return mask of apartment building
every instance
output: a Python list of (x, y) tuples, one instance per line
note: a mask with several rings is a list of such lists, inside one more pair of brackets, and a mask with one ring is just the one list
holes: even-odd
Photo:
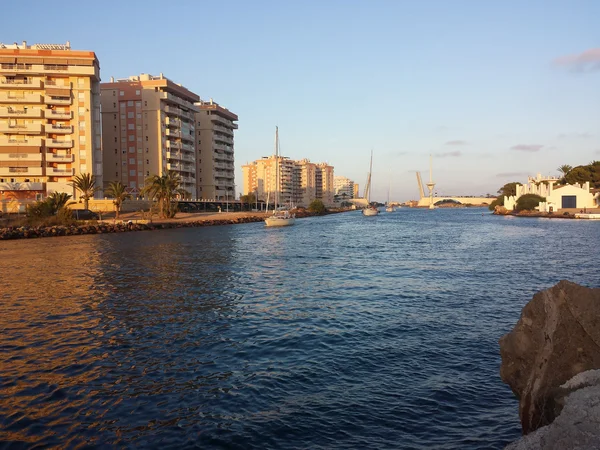
[(203, 199), (226, 200), (232, 200), (236, 198), (234, 168), (234, 130), (239, 127), (236, 123), (238, 116), (210, 99), (208, 102), (201, 101), (196, 103), (198, 110), (195, 115), (196, 121), (196, 142), (198, 150), (197, 166), (197, 187), (198, 197)]
[(15, 212), (24, 210), (26, 203), (42, 198), (54, 192), (67, 192), (77, 199), (79, 194), (70, 184), (74, 176), (85, 173), (94, 174), (98, 185), (102, 186), (102, 164), (99, 91), (100, 71), (98, 60), (94, 52), (72, 50), (69, 41), (65, 44), (40, 44), (28, 45), (25, 41), (20, 44), (0, 44), (0, 194), (1, 210), (5, 212)]
[(195, 115), (199, 110), (193, 103), (200, 101), (199, 96), (167, 78), (162, 73), (158, 76), (144, 74), (116, 80), (111, 77), (110, 82), (100, 84), (102, 112), (102, 140), (104, 156), (104, 183), (105, 187), (111, 182), (118, 181), (127, 186), (130, 193), (137, 195), (144, 186), (145, 179), (149, 176), (160, 175), (169, 170), (177, 172), (181, 179), (181, 187), (188, 192), (189, 198), (194, 199), (198, 198), (197, 183), (197, 163), (195, 138), (196, 134)]
[(354, 189), (355, 183), (347, 177), (341, 176), (334, 176), (334, 193), (340, 200), (344, 200), (351, 199), (355, 197), (355, 193)]
[(244, 195), (254, 193), (260, 201), (271, 201), (275, 198), (277, 187), (279, 187), (279, 202), (284, 203), (291, 203), (298, 206), (308, 206), (314, 199), (321, 199), (325, 205), (332, 206), (334, 202), (334, 189), (333, 182), (334, 167), (324, 163), (312, 163), (308, 159), (292, 160), (286, 157), (279, 156), (279, 181), (277, 185), (276, 170), (276, 156), (269, 156), (242, 166), (244, 182)]

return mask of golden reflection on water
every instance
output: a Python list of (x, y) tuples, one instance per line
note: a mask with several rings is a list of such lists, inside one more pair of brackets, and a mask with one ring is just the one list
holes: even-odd
[(68, 414), (59, 414), (66, 408), (77, 408), (78, 400), (66, 402), (62, 389), (87, 383), (99, 374), (89, 366), (98, 358), (90, 353), (98, 343), (92, 332), (101, 318), (95, 311), (96, 305), (103, 300), (104, 292), (95, 289), (94, 282), (100, 268), (99, 251), (100, 240), (92, 236), (80, 237), (0, 242), (0, 276), (1, 290), (0, 301), (2, 312), (0, 316), (0, 354), (11, 356), (0, 356), (0, 407), (8, 417), (5, 439), (33, 443), (41, 438), (39, 434), (32, 437), (27, 431), (32, 422), (43, 421), (51, 416), (53, 421), (68, 421)]

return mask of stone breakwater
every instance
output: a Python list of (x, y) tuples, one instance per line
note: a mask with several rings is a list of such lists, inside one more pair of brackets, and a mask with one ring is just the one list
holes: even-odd
[(12, 227), (0, 229), (0, 240), (41, 238), (49, 237), (79, 235), (115, 233), (137, 231), (145, 231), (178, 228), (197, 227), (224, 225), (231, 225), (245, 223), (260, 222), (264, 220), (262, 217), (241, 217), (239, 218), (216, 220), (203, 220), (182, 222), (130, 223), (107, 223), (59, 226), (35, 227), (30, 226), (16, 227)]

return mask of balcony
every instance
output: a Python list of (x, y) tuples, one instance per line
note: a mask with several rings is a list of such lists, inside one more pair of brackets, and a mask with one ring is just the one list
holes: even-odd
[(0, 103), (22, 104), (33, 103), (42, 103), (42, 98), (41, 94), (25, 94), (21, 96), (10, 96), (7, 94), (3, 94), (5, 95), (0, 94)]
[[(200, 110), (192, 104), (192, 103), (172, 94), (165, 92), (161, 92), (159, 98), (173, 104), (185, 107), (187, 109), (198, 112)], [(180, 115), (186, 114), (190, 114), (185, 111), (180, 111)]]
[(50, 109), (46, 109), (45, 112), (45, 118), (50, 119), (55, 119), (70, 120), (72, 117), (72, 112), (69, 111), (65, 112)]
[(179, 127), (181, 124), (181, 120), (177, 118), (167, 117), (166, 116), (165, 123), (168, 126), (172, 126)]
[(0, 161), (6, 161), (11, 162), (18, 161), (42, 161), (42, 154), (38, 152), (36, 153), (14, 152), (9, 153), (0, 153)]
[(41, 89), (42, 85), (41, 84), (41, 80), (26, 80), (22, 79), (14, 80), (4, 79), (6, 80), (0, 80), (0, 86), (11, 89)]
[(0, 132), (10, 134), (39, 134), (43, 132), (43, 128), (41, 123), (21, 124), (12, 125), (5, 123), (0, 123)]
[(177, 130), (167, 129), (166, 131), (166, 135), (167, 137), (171, 137), (180, 138), (181, 136), (181, 132)]
[(42, 110), (39, 108), (29, 108), (17, 109), (10, 107), (0, 107), (0, 117), (19, 118), (40, 118), (42, 115)]
[(74, 175), (74, 169), (72, 168), (59, 168), (50, 167), (46, 168), (46, 176), (70, 176)]
[(217, 124), (213, 122), (213, 131), (218, 131), (226, 134), (229, 136), (233, 137), (233, 130), (231, 130), (231, 129)]
[(44, 100), (45, 104), (50, 105), (70, 105), (72, 104), (72, 100), (69, 96), (69, 98), (65, 97), (59, 97), (45, 96)]
[(23, 139), (19, 140), (0, 136), (0, 146), (10, 146), (39, 147), (42, 145), (42, 139), (39, 137), (28, 137), (27, 139)]
[(181, 149), (181, 143), (167, 140), (165, 145), (167, 149)]
[(167, 151), (166, 154), (166, 158), (172, 160), (180, 161), (183, 160), (182, 156), (183, 155), (177, 152), (173, 152)]
[(0, 176), (10, 176), (14, 177), (29, 176), (42, 176), (42, 167), (0, 167)]
[(216, 114), (214, 114), (210, 116), (212, 123), (213, 121), (213, 126), (216, 126), (217, 124), (221, 124), (230, 129), (237, 129), (238, 125), (234, 123), (229, 119), (220, 116)]
[(38, 182), (11, 182), (9, 183), (0, 183), (0, 191), (44, 191), (44, 183)]
[(73, 127), (69, 125), (70, 126), (60, 125), (46, 125), (46, 133), (67, 134), (71, 134), (73, 131)]
[(65, 140), (47, 139), (46, 142), (46, 146), (50, 148), (65, 148), (65, 149), (74, 147), (73, 146), (73, 141), (71, 140)]
[(46, 152), (46, 161), (49, 162), (57, 162), (66, 163), (73, 162), (74, 158), (74, 154), (61, 154), (48, 152), (47, 154)]

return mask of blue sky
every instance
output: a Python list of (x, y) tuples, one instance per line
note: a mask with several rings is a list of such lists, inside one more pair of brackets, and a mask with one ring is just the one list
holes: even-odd
[(473, 195), (492, 193), (508, 181), (524, 181), (527, 175), (554, 174), (560, 164), (580, 165), (600, 158), (600, 1), (517, 1), (440, 0), (202, 1), (89, 2), (63, 1), (58, 8), (49, 8), (47, 1), (13, 2), (0, 27), (0, 42), (63, 43), (69, 40), (74, 49), (95, 50), (100, 61), (102, 81), (142, 73), (163, 74), (207, 99), (212, 98), (239, 115), (239, 129), (235, 137), (237, 191), (242, 191), (241, 164), (272, 153), (275, 124), (279, 126), (282, 153), (294, 159), (305, 158), (334, 165), (336, 175), (346, 176), (365, 186), (371, 148), (374, 152), (373, 199), (385, 201), (389, 184), (395, 201), (419, 197), (414, 171), (427, 172), (431, 153), (438, 194)]

